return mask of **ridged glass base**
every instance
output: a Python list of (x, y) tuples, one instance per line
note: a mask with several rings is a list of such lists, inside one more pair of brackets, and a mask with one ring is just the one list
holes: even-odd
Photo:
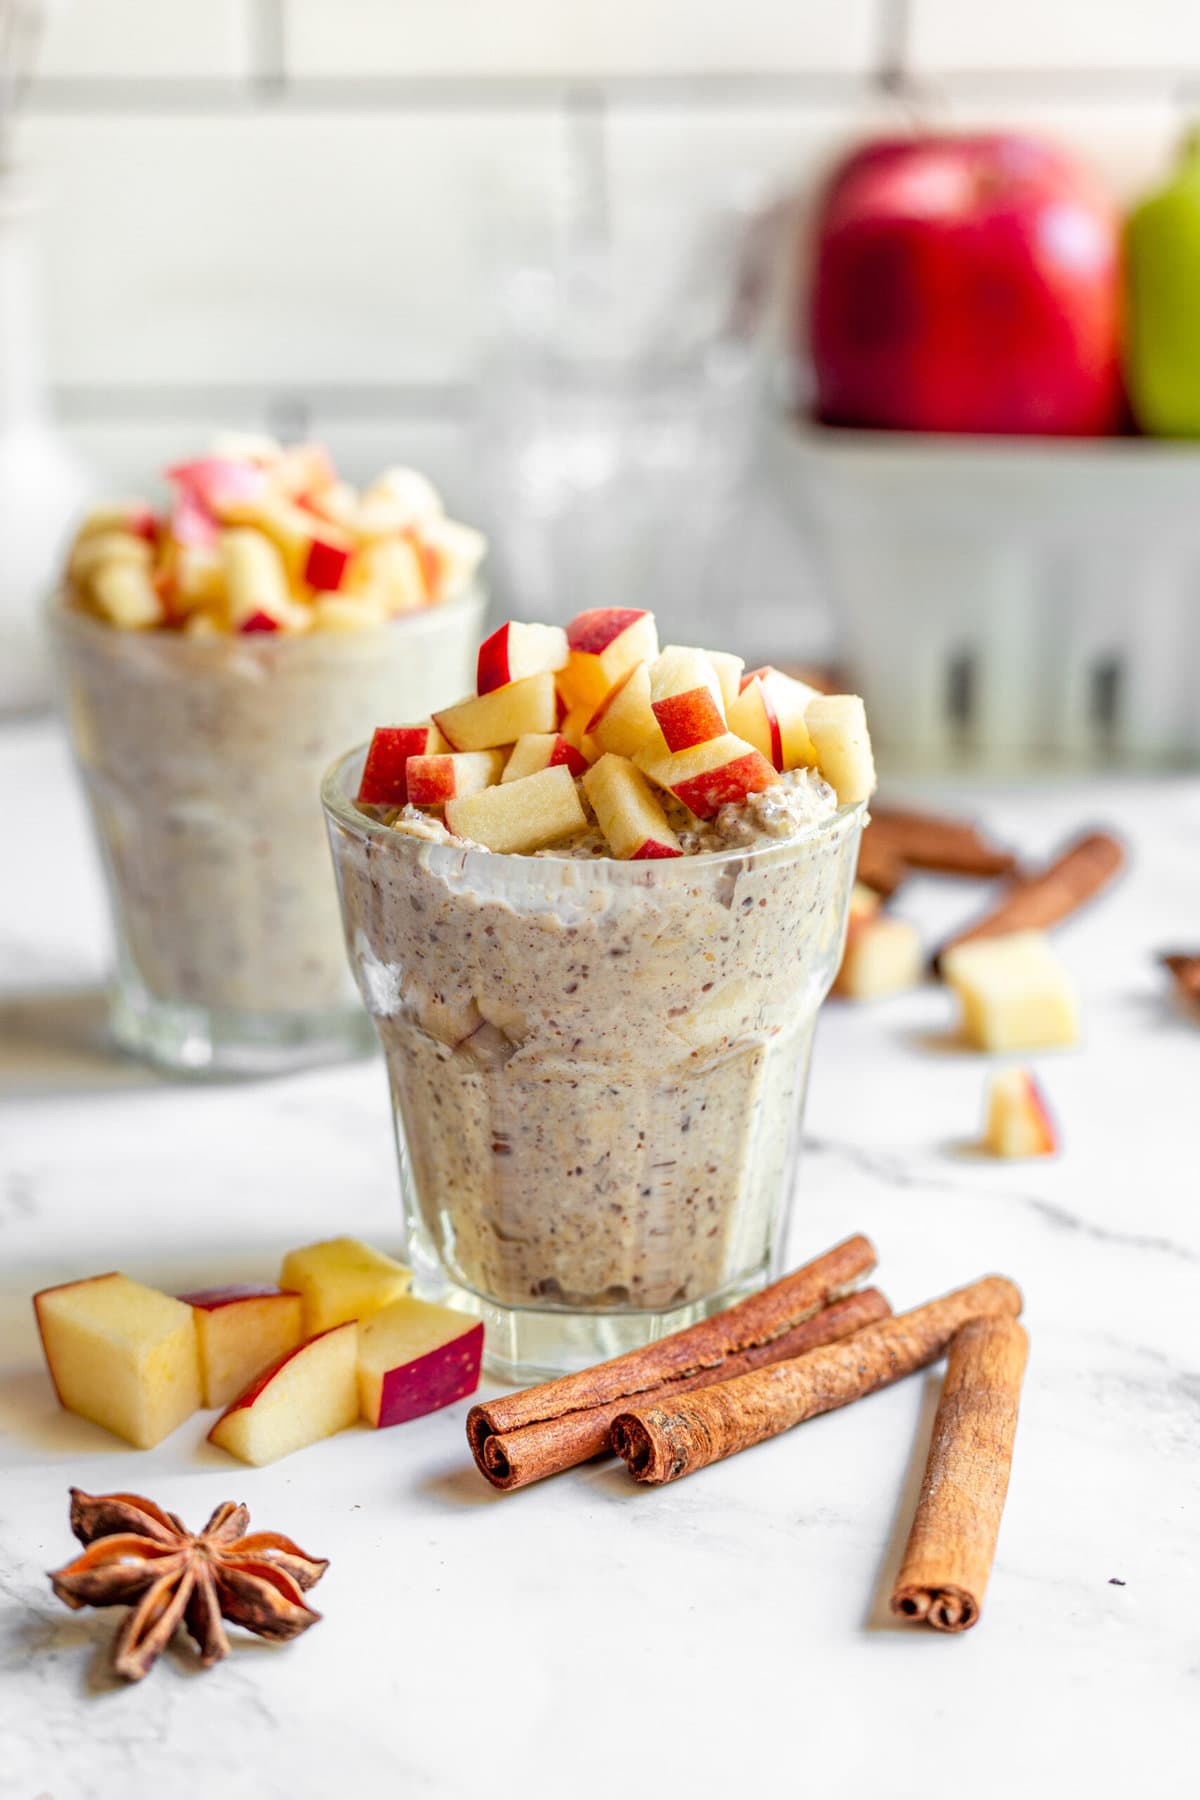
[(253, 1078), (281, 1074), (362, 1057), (373, 1052), (377, 1040), (369, 1016), (352, 1004), (321, 1012), (263, 1014), (220, 1011), (162, 1001), (126, 978), (113, 989), (109, 1019), (110, 1034), (120, 1049), (174, 1074), (199, 1078)]

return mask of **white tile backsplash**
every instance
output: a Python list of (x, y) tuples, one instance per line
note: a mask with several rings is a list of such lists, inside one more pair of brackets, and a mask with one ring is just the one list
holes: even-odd
[(244, 78), (250, 71), (252, 55), (251, 0), (140, 0), (58, 0), (49, 9), (49, 23), (37, 61), (38, 78), (79, 80)]
[(1005, 0), (1003, 5), (982, 4), (979, 0), (908, 0), (910, 18), (905, 61), (916, 72), (1027, 70), (1039, 72), (1086, 70), (1125, 73), (1149, 70), (1177, 72), (1200, 69), (1200, 7), (1192, 0), (1021, 0)]
[(602, 79), (627, 76), (866, 71), (876, 52), (877, 8), (873, 0), (806, 0), (790, 5), (767, 0), (604, 0), (435, 0), (285, 0), (285, 67), (296, 78), (461, 76), (471, 74)]
[(559, 185), (565, 138), (556, 111), (477, 110), (327, 116), (288, 111), (228, 116), (35, 116), (27, 122), (24, 147), (45, 174), (51, 200), (43, 223), (51, 346), (57, 380), (67, 384), (243, 383), (308, 388), (331, 382), (369, 386), (457, 379), (470, 352), (479, 311), (482, 245), (494, 237), (508, 191), (518, 190), (534, 208)]

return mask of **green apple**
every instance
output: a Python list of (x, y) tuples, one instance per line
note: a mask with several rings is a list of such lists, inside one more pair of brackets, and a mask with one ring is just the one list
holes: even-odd
[(1126, 311), (1126, 376), (1131, 405), (1140, 428), (1153, 436), (1200, 437), (1200, 129), (1194, 129), (1184, 141), (1175, 171), (1168, 182), (1141, 202), (1131, 214), (1126, 229), (1127, 306)]

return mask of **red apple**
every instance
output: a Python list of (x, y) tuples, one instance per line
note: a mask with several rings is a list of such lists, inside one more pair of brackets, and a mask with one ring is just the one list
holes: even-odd
[(831, 424), (964, 433), (1103, 434), (1117, 429), (1122, 411), (1119, 354), (1119, 222), (1115, 208), (1089, 173), (1059, 150), (1018, 135), (982, 134), (881, 141), (858, 150), (835, 170), (820, 207), (809, 331), (820, 417)]
[(238, 628), (242, 634), (275, 633), (281, 629), (278, 621), (262, 610), (257, 610), (242, 621)]
[(568, 648), (566, 635), (561, 627), (510, 621), (502, 625), (480, 644), (477, 660), (477, 692), (482, 695), (522, 678), (547, 671), (556, 672), (567, 664)]
[(340, 588), (351, 557), (351, 548), (314, 536), (308, 548), (303, 565), (303, 580), (309, 586), (320, 591), (335, 591)]
[(427, 723), (416, 725), (377, 729), (372, 736), (356, 798), (361, 803), (400, 806), (406, 805), (408, 799), (406, 766), (410, 757), (437, 754), (448, 747), (437, 727)]

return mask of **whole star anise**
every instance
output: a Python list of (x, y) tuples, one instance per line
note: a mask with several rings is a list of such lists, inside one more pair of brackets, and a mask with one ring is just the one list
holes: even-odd
[(116, 1673), (131, 1681), (144, 1678), (181, 1623), (199, 1646), (202, 1667), (209, 1667), (229, 1653), (223, 1618), (267, 1639), (293, 1639), (321, 1617), (306, 1604), (303, 1594), (317, 1583), (329, 1566), (326, 1560), (310, 1558), (284, 1535), (268, 1532), (246, 1535), (250, 1515), (245, 1505), (225, 1502), (215, 1510), (200, 1534), (190, 1534), (179, 1518), (139, 1495), (122, 1493), (94, 1496), (72, 1487), (70, 1525), (85, 1550), (74, 1561), (49, 1575), (55, 1594), (70, 1607), (129, 1605), (132, 1609), (113, 1641), (111, 1661)]

